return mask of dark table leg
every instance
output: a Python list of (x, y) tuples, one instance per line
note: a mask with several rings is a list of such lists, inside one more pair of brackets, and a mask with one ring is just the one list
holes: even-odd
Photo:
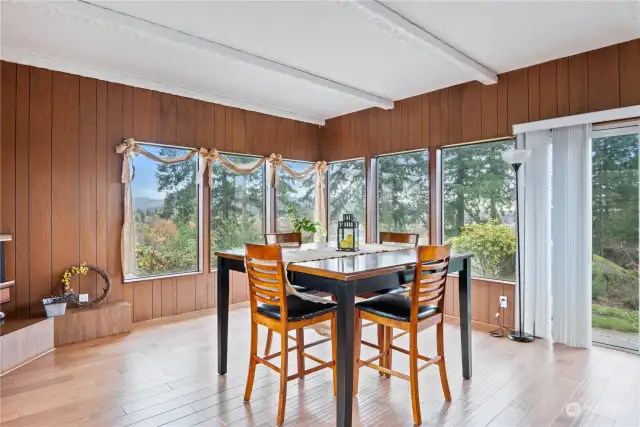
[(355, 284), (352, 282), (338, 282), (336, 295), (338, 307), (337, 320), (337, 327), (338, 331), (337, 336), (337, 379), (338, 383), (337, 390), (337, 413), (336, 426), (341, 427), (351, 427), (352, 423), (353, 389), (354, 349), (354, 322)]
[(459, 274), (459, 297), (460, 319), (461, 343), (462, 364), (463, 376), (466, 379), (470, 379), (472, 375), (472, 356), (471, 333), (471, 316), (470, 312), (471, 304), (471, 258), (468, 257), (463, 260), (463, 267)]
[(222, 257), (218, 257), (217, 266), (218, 266), (217, 275), (217, 315), (218, 337), (218, 372), (221, 376), (227, 373), (228, 332), (229, 295), (229, 269), (225, 264), (225, 259)]

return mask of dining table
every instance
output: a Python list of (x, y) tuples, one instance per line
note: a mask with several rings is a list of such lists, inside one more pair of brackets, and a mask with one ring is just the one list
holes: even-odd
[[(350, 256), (345, 256), (341, 252), (340, 257), (300, 262), (287, 263), (287, 275), (291, 284), (302, 286), (306, 289), (325, 292), (334, 295), (337, 306), (337, 397), (336, 426), (348, 427), (352, 425), (354, 357), (354, 319), (356, 296), (399, 286), (411, 281), (417, 258), (416, 248), (408, 248), (399, 250), (364, 254), (355, 252)], [(230, 271), (245, 272), (245, 248), (228, 249), (214, 252), (217, 259), (217, 340), (218, 374), (223, 375), (227, 374)], [(461, 353), (463, 378), (470, 379), (472, 375), (471, 304), (471, 253), (457, 253), (453, 251), (450, 257), (449, 272), (458, 274)], [(301, 251), (332, 247), (327, 243), (313, 243), (295, 247), (283, 247), (283, 251)]]

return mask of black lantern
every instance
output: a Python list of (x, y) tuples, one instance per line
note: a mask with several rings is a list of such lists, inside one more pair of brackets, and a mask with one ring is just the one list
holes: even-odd
[(343, 214), (343, 220), (338, 222), (337, 234), (338, 250), (345, 251), (359, 251), (359, 223), (353, 214)]

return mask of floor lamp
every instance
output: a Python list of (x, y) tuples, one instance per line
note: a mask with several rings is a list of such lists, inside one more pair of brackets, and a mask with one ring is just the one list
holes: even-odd
[(508, 336), (511, 340), (519, 342), (533, 342), (533, 336), (524, 331), (524, 288), (522, 282), (523, 271), (521, 267), (520, 234), (519, 219), (519, 202), (518, 173), (521, 165), (531, 156), (531, 150), (518, 150), (514, 149), (502, 152), (502, 159), (507, 163), (511, 165), (515, 173), (516, 193), (516, 235), (517, 239), (516, 246), (517, 274), (519, 318), (519, 326), (518, 330), (510, 332)]

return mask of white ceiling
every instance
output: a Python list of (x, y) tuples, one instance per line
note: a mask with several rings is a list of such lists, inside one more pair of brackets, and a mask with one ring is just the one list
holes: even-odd
[(38, 2), (2, 1), (2, 59), (183, 95), (260, 112), (322, 124), (325, 119), (371, 107), (391, 108), (396, 100), (475, 79), (487, 84), (495, 80), (495, 74), (640, 37), (640, 1), (521, 1), (501, 2), (483, 1), (461, 2), (394, 1), (381, 3), (365, 1), (93, 1)]

